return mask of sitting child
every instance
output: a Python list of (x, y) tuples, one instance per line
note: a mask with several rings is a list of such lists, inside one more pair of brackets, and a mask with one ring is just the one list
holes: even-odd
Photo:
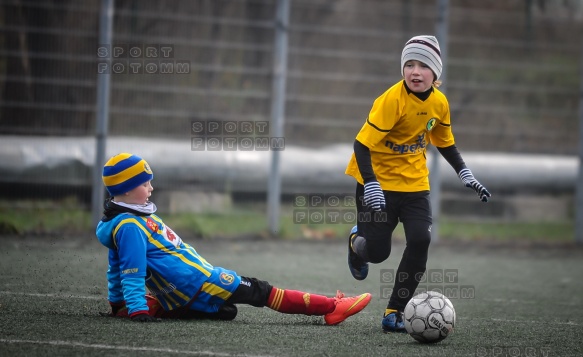
[(111, 308), (109, 316), (124, 316), (140, 322), (156, 321), (160, 318), (210, 318), (226, 320), (233, 320), (237, 313), (236, 304), (247, 304), (257, 307), (267, 307), (282, 313), (324, 316), (325, 324), (336, 325), (365, 308), (371, 300), (371, 294), (366, 293), (353, 297), (345, 297), (339, 290), (335, 297), (331, 297), (274, 287), (267, 282), (254, 278), (240, 276), (234, 271), (211, 265), (190, 245), (186, 243), (156, 215), (156, 205), (149, 200), (153, 188), (151, 184), (153, 173), (146, 161), (136, 155), (121, 153), (109, 159), (103, 169), (103, 181), (111, 197), (106, 200), (104, 206), (104, 216), (97, 226), (96, 234), (100, 242), (109, 249), (108, 298)]

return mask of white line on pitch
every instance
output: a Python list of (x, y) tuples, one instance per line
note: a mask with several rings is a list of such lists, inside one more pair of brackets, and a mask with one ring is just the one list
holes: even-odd
[[(520, 323), (537, 324), (541, 324), (541, 321), (518, 320), (509, 319), (491, 318), (470, 317), (462, 318), (461, 319), (458, 315), (457, 320), (479, 320), (488, 321), (512, 323)], [(580, 324), (575, 322), (569, 321), (565, 322), (555, 321), (544, 321), (544, 324), (549, 325), (559, 325), (576, 326), (580, 326)]]
[(18, 292), (4, 291), (0, 291), (0, 294), (9, 295), (20, 295), (38, 297), (43, 297), (66, 298), (83, 299), (94, 300), (105, 300), (108, 298), (104, 296), (96, 296), (70, 295), (59, 294), (45, 293), (30, 293)]
[[(522, 304), (538, 304), (539, 302), (532, 300), (509, 299), (498, 298), (484, 298), (480, 300), (491, 302), (509, 304), (519, 303)], [(556, 302), (555, 305), (572, 306), (578, 306), (581, 305), (577, 302)]]
[[(160, 348), (139, 347), (106, 345), (102, 344), (89, 344), (66, 341), (46, 341), (22, 340), (0, 339), (0, 343), (17, 344), (34, 344), (41, 345), (62, 346), (86, 348), (113, 350), (140, 351), (147, 352), (170, 353), (193, 355), (218, 356), (225, 357), (240, 356), (240, 354), (235, 354), (207, 351), (198, 351), (180, 350)], [(252, 357), (271, 357), (269, 356), (251, 355), (245, 354), (245, 356)]]

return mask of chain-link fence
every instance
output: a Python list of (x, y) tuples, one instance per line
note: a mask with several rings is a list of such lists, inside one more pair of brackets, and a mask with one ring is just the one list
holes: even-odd
[[(111, 99), (108, 136), (163, 139), (184, 143), (185, 150), (192, 150), (193, 123), (270, 123), (272, 112), (277, 0), (243, 0), (115, 1), (112, 43), (99, 43), (100, 0), (69, 1), (0, 0), (0, 135), (93, 138), (96, 130), (97, 77), (103, 73), (111, 74)], [(581, 44), (583, 1), (449, 1), (446, 86), (457, 145), (464, 152), (524, 154), (577, 155)], [(318, 148), (333, 144), (351, 145), (375, 98), (400, 79), (400, 54), (406, 40), (417, 34), (435, 34), (439, 15), (435, 0), (292, 0), (288, 33), (284, 134), (286, 146)], [(36, 187), (34, 193), (48, 192), (56, 188)], [(15, 191), (7, 188), (0, 191), (4, 196)], [(81, 194), (88, 198), (87, 186)]]
[[(275, 1), (268, 0), (224, 1), (116, 1), (113, 43), (109, 44), (114, 65), (109, 68), (100, 68), (97, 36), (99, 1), (2, 1), (0, 63), (0, 133), (24, 135), (94, 135), (97, 71), (112, 71), (110, 134), (181, 138), (187, 141), (191, 120), (269, 120), (271, 91)], [(450, 0), (449, 48), (447, 88), (458, 144), (463, 150), (576, 154), (581, 16), (581, 1), (527, 1), (491, 1), (471, 2)], [(291, 1), (285, 133), (287, 144), (318, 145), (351, 141), (366, 116), (374, 98), (399, 79), (400, 52), (406, 39), (415, 34), (435, 33), (436, 7), (433, 1)]]

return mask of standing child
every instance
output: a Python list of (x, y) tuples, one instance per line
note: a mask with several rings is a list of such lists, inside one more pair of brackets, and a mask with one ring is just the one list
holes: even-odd
[(104, 216), (97, 226), (96, 234), (100, 242), (109, 249), (108, 298), (111, 308), (109, 316), (124, 316), (142, 322), (156, 321), (160, 318), (210, 318), (228, 320), (234, 319), (237, 313), (236, 304), (247, 304), (258, 307), (266, 306), (282, 313), (324, 316), (325, 324), (335, 325), (365, 308), (370, 301), (371, 295), (367, 293), (354, 297), (345, 297), (339, 290), (336, 297), (330, 297), (274, 287), (265, 281), (239, 276), (236, 272), (211, 265), (190, 245), (186, 243), (155, 214), (156, 206), (149, 198), (153, 189), (151, 182), (153, 174), (146, 161), (135, 155), (123, 153), (111, 158), (103, 167), (103, 181), (111, 197), (105, 203)]
[(433, 144), (456, 172), (465, 186), (472, 188), (483, 202), (487, 202), (491, 194), (474, 177), (471, 171), (466, 166), (456, 146), (451, 128), (449, 105), (446, 96), (437, 89), (442, 69), (439, 44), (435, 36), (415, 36), (406, 43), (401, 55), (401, 73), (404, 78), (376, 99), (369, 114), (354, 143), (354, 152), (345, 172), (357, 180), (356, 194), (358, 216), (357, 225), (349, 233), (348, 260), (349, 269), (356, 280), (364, 280), (368, 273), (368, 263), (381, 263), (389, 257), (391, 250), (391, 236), (399, 221), (403, 224), (406, 240), (406, 246), (396, 274), (395, 285), (382, 321), (382, 327), (385, 332), (405, 332), (401, 313), (415, 291), (426, 269), (431, 233), (432, 218), (429, 191), (429, 173), (426, 163), (426, 149), (429, 144)]

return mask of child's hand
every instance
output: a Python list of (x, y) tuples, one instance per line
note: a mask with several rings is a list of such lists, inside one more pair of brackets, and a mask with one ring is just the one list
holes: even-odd
[(488, 198), (492, 196), (487, 189), (481, 184), (476, 180), (472, 173), (469, 169), (465, 168), (458, 173), (458, 175), (467, 188), (469, 187), (476, 191), (482, 202), (488, 202)]
[(116, 316), (120, 310), (127, 309), (125, 305), (125, 300), (124, 302), (118, 303), (109, 302), (110, 305), (112, 310), (112, 312), (111, 310), (112, 316)]
[(142, 312), (131, 316), (132, 321), (139, 322), (159, 322), (162, 320), (161, 319), (154, 317), (150, 316), (147, 312)]
[(385, 201), (384, 194), (378, 181), (372, 181), (364, 184), (364, 191), (363, 204), (368, 207), (375, 211), (382, 211), (385, 207)]
[[(125, 305), (125, 302), (115, 303), (111, 302), (109, 302), (111, 309), (109, 312), (102, 312), (98, 313), (102, 316), (109, 317), (116, 317), (119, 311), (127, 310), (127, 308)], [(125, 311), (125, 315), (127, 318), (127, 311)]]

